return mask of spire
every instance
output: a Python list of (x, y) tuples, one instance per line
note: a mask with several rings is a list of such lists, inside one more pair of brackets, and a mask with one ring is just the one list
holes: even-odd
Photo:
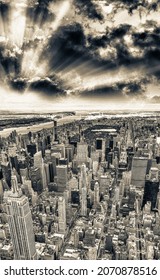
[(18, 191), (18, 183), (16, 175), (15, 176), (11, 161), (10, 156), (9, 158), (9, 163), (11, 170), (11, 183), (12, 191), (13, 193), (17, 193)]
[(12, 191), (13, 193), (17, 193), (18, 191), (18, 184), (16, 175), (13, 174), (13, 170), (12, 169), (11, 181)]

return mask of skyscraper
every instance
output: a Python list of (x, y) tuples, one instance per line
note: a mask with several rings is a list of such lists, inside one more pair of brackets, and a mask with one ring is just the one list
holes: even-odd
[(40, 168), (41, 174), (42, 179), (43, 189), (46, 189), (47, 183), (46, 174), (45, 170), (44, 163), (42, 156), (42, 152), (41, 151), (37, 152), (34, 156), (34, 167)]
[(58, 215), (59, 217), (58, 221), (59, 231), (61, 233), (65, 233), (66, 231), (66, 209), (65, 198), (63, 197), (59, 197), (58, 204)]
[(0, 204), (2, 202), (3, 194), (3, 181), (2, 183), (3, 177), (2, 170), (0, 167)]
[(2, 150), (0, 157), (1, 155), (1, 165), (3, 177), (8, 186), (11, 187), (11, 165), (9, 161), (8, 160), (7, 154), (3, 151)]
[(96, 182), (94, 188), (94, 204), (96, 207), (99, 202), (99, 184), (100, 183)]
[(34, 154), (34, 166), (40, 168), (42, 168), (42, 161), (43, 163), (42, 156), (42, 152), (40, 151)]
[(87, 190), (88, 185), (87, 178), (86, 165), (84, 164), (82, 164), (81, 168), (81, 172), (80, 176), (79, 185), (80, 193), (82, 189), (82, 188), (86, 188)]
[(97, 138), (96, 141), (95, 145), (96, 143), (96, 150), (100, 152), (99, 155), (100, 157), (100, 154), (102, 159), (104, 162), (105, 154), (105, 141), (106, 140), (102, 139)]
[(43, 191), (43, 187), (42, 180), (41, 172), (40, 168), (35, 167), (31, 167), (30, 170), (30, 177), (32, 184), (32, 186), (33, 190), (39, 193)]
[(53, 143), (55, 140), (56, 142), (58, 138), (57, 133), (57, 122), (58, 121), (54, 120), (53, 125), (53, 141), (52, 139)]
[(37, 148), (36, 150), (36, 143), (31, 143), (27, 145), (27, 150), (28, 152), (31, 156), (32, 158), (36, 152)]
[(151, 207), (152, 211), (156, 206), (156, 203), (159, 190), (159, 169), (157, 168), (152, 167), (150, 170), (149, 174), (146, 177), (145, 187), (144, 190), (144, 194), (142, 207), (144, 207), (144, 206), (147, 202), (151, 202)]
[(84, 163), (86, 164), (88, 161), (88, 145), (84, 142), (79, 142), (81, 143), (77, 143), (77, 158), (76, 156), (77, 165), (80, 165)]
[(87, 214), (87, 192), (86, 188), (82, 188), (81, 203), (81, 214), (82, 216), (86, 216)]
[(131, 184), (139, 187), (140, 186), (144, 187), (145, 185), (145, 181), (147, 168), (148, 158), (140, 157), (134, 157), (132, 162), (131, 179)]
[(68, 162), (72, 162), (73, 158), (73, 152), (74, 154), (73, 146), (71, 145), (67, 145), (69, 146), (65, 147), (65, 155), (68, 160)]
[(86, 216), (87, 214), (87, 180), (86, 165), (84, 164), (82, 164), (81, 171), (80, 182), (79, 187), (81, 195), (81, 214), (82, 216)]
[(8, 218), (9, 227), (12, 241), (14, 250), (14, 259), (21, 260), (33, 260), (37, 259), (37, 255), (36, 253), (34, 235), (33, 230), (33, 226), (31, 214), (27, 197), (23, 195), (22, 194), (21, 190), (18, 189), (17, 178), (13, 174), (11, 178), (12, 190), (8, 192), (5, 192), (5, 199)]
[(67, 182), (68, 181), (67, 174), (67, 165), (59, 165), (56, 167), (57, 171), (57, 180), (58, 190), (59, 192), (63, 192), (66, 188)]

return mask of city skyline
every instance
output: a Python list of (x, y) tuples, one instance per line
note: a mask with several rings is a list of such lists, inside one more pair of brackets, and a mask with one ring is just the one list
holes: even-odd
[[(22, 133), (17, 128), (12, 127), (13, 120), (18, 122), (18, 115), (11, 117), (6, 123), (9, 130), (7, 135), (2, 134), (0, 138), (0, 260), (23, 260), (27, 259), (50, 260), (160, 260), (160, 254), (160, 119), (159, 113), (100, 115), (93, 113), (79, 118), (75, 115), (67, 115), (67, 121), (61, 116), (61, 122), (55, 117), (50, 126), (38, 126), (39, 117), (33, 117), (37, 123), (37, 130), (33, 129), (32, 125)], [(21, 117), (24, 128), (28, 118)]]
[(160, 0), (11, 0), (0, 0), (0, 260), (160, 260), (160, 85)]

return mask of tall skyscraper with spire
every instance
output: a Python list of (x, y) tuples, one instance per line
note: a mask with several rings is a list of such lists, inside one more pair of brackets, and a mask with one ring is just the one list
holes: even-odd
[(8, 216), (8, 220), (11, 237), (13, 245), (14, 253), (14, 259), (21, 260), (36, 260), (37, 258), (33, 229), (33, 224), (32, 220), (31, 213), (29, 206), (28, 198), (22, 194), (21, 190), (18, 187), (17, 178), (14, 174), (11, 177), (11, 183), (12, 187), (11, 191), (6, 191), (4, 195), (4, 199), (6, 203), (6, 208)]

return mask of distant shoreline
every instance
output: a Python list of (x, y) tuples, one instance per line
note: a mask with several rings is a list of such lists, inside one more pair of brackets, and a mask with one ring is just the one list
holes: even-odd
[(25, 134), (30, 131), (31, 131), (35, 132), (44, 128), (49, 128), (53, 126), (53, 121), (51, 122), (43, 123), (25, 126), (16, 127), (4, 128), (4, 129), (0, 131), (0, 135), (1, 137), (5, 137), (9, 136), (10, 133), (15, 130), (17, 131), (17, 133), (21, 134)]
[[(99, 112), (99, 116), (94, 110), (94, 112), (88, 111), (80, 111), (75, 115), (69, 116), (65, 116), (59, 119), (57, 119), (57, 125), (61, 125), (85, 118), (85, 120), (93, 120), (101, 118), (109, 118), (138, 117), (160, 117), (160, 112), (155, 111), (155, 112), (150, 111), (146, 112), (147, 111), (141, 112), (126, 112), (118, 111), (114, 113), (110, 111), (106, 112), (102, 112), (98, 111), (96, 112)], [(43, 129), (52, 128), (53, 126), (53, 120), (48, 122), (43, 122), (31, 125), (18, 126), (12, 127), (8, 127), (1, 130), (0, 131), (0, 135), (1, 137), (5, 137), (9, 136), (10, 133), (15, 130), (20, 134), (25, 134), (30, 131), (32, 132), (36, 132)], [(14, 118), (16, 114), (13, 114)], [(26, 114), (22, 114), (26, 116), (27, 112)], [(10, 115), (11, 118), (13, 116), (11, 115)], [(19, 115), (18, 113), (17, 116)]]
[[(49, 121), (49, 122), (38, 123), (33, 125), (21, 126), (4, 128), (3, 130), (0, 130), (0, 135), (1, 137), (5, 137), (9, 136), (9, 135), (12, 131), (16, 130), (18, 134), (25, 134), (30, 131), (32, 132), (36, 132), (43, 129), (52, 128), (53, 126), (53, 121)], [(64, 118), (60, 119), (57, 120), (58, 125), (71, 122), (78, 119), (81, 119), (81, 116), (65, 116)]]

